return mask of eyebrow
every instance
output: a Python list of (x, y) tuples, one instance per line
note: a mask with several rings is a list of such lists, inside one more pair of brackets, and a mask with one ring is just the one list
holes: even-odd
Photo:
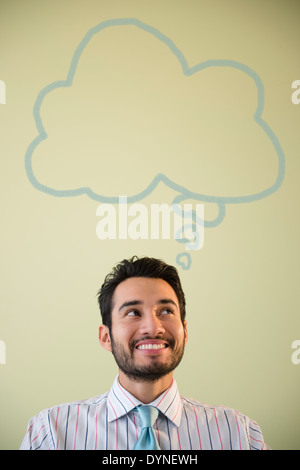
[[(127, 307), (139, 305), (143, 305), (144, 303), (143, 301), (139, 300), (132, 300), (125, 302), (120, 306), (119, 311), (119, 312), (123, 309)], [(166, 299), (161, 299), (156, 303), (161, 304), (172, 304), (178, 308), (178, 306), (172, 299), (168, 299), (168, 298)]]
[(123, 309), (129, 306), (132, 306), (139, 305), (143, 304), (143, 302), (138, 300), (130, 300), (132, 301), (128, 301), (122, 304), (119, 309), (119, 312)]

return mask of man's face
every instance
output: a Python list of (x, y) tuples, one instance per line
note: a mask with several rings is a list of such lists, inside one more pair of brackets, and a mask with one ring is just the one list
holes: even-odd
[(120, 369), (130, 379), (141, 381), (154, 381), (170, 373), (179, 363), (182, 358), (187, 337), (186, 322), (182, 323), (177, 296), (171, 286), (163, 279), (136, 277), (127, 279), (118, 285), (113, 295), (112, 310), (112, 325), (110, 337), (110, 345), (105, 348), (111, 350)]

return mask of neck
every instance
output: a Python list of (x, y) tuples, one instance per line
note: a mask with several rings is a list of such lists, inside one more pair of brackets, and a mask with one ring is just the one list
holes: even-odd
[(119, 371), (119, 375), (118, 379), (120, 384), (124, 388), (136, 398), (140, 401), (145, 404), (151, 403), (166, 390), (170, 387), (173, 381), (172, 373), (168, 374), (160, 379), (153, 381), (144, 381), (132, 380), (121, 371)]

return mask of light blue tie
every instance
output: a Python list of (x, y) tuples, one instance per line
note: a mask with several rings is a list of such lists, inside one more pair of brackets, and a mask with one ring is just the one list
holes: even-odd
[(158, 418), (159, 410), (153, 406), (147, 405), (142, 405), (137, 407), (137, 408), (141, 422), (141, 426), (142, 428), (140, 436), (138, 440), (134, 445), (133, 450), (156, 450), (160, 449), (157, 439), (153, 431), (152, 427), (157, 419)]

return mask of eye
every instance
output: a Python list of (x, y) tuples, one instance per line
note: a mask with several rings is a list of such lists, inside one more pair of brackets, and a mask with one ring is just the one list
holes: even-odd
[(174, 314), (173, 313), (172, 309), (168, 308), (164, 308), (161, 312), (162, 315)]
[(129, 310), (126, 314), (126, 316), (133, 317), (139, 316), (140, 315), (139, 311), (134, 309), (135, 310)]

